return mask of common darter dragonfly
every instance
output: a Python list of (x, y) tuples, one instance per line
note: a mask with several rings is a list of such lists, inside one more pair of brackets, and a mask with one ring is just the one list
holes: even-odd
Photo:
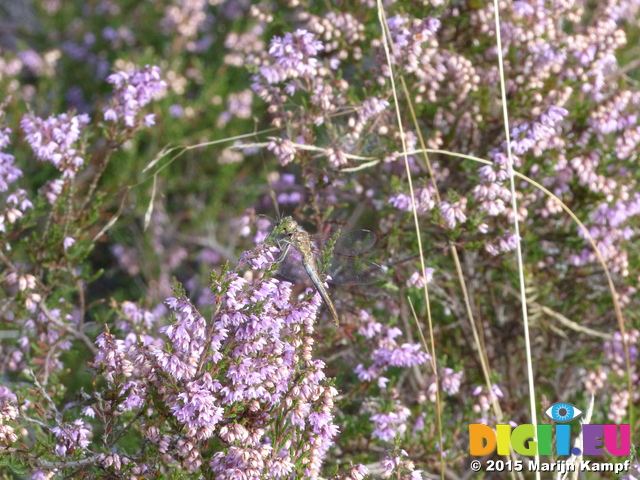
[(269, 232), (267, 240), (276, 244), (280, 250), (280, 254), (276, 260), (279, 264), (277, 273), (284, 278), (297, 283), (304, 282), (305, 274), (309, 278), (327, 306), (335, 323), (338, 324), (338, 315), (321, 278), (323, 269), (318, 266), (327, 266), (325, 273), (329, 275), (327, 281), (335, 285), (365, 285), (375, 283), (383, 277), (383, 270), (379, 265), (362, 259), (360, 255), (372, 248), (377, 238), (373, 232), (366, 230), (358, 230), (335, 236), (311, 235), (290, 216), (282, 218), (279, 222), (261, 215), (258, 219), (258, 227), (261, 232)]

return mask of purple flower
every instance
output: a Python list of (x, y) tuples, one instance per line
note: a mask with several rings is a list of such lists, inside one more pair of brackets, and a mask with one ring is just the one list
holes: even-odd
[(76, 240), (74, 238), (70, 237), (65, 237), (65, 238), (63, 241), (63, 246), (65, 251), (67, 250), (76, 243)]
[(83, 127), (89, 123), (90, 119), (88, 115), (84, 114), (70, 117), (66, 114), (61, 114), (56, 117), (51, 116), (44, 120), (31, 114), (25, 114), (21, 121), (21, 126), (26, 135), (26, 139), (38, 159), (42, 161), (47, 161), (51, 163), (62, 172), (65, 178), (73, 178), (80, 167), (84, 164), (84, 160), (74, 146), (80, 139)]
[(408, 280), (407, 278), (406, 285), (409, 287), (423, 288), (425, 284), (427, 284), (431, 282), (433, 278), (433, 273), (436, 271), (432, 268), (428, 267), (425, 271), (424, 275), (422, 275), (417, 271), (412, 274)]
[(384, 413), (375, 414), (370, 417), (370, 419), (373, 423), (375, 428), (372, 436), (388, 442), (392, 441), (397, 435), (405, 432), (407, 427), (406, 422), (410, 414), (409, 409), (403, 406), (397, 405), (396, 407), (396, 411)]
[(105, 121), (117, 122), (123, 121), (126, 126), (132, 128), (144, 122), (148, 127), (155, 122), (154, 118), (147, 115), (140, 117), (140, 110), (163, 91), (166, 87), (166, 82), (161, 79), (161, 72), (158, 66), (147, 66), (134, 72), (117, 72), (107, 77), (107, 82), (114, 84), (114, 96), (109, 106), (104, 112)]
[(281, 165), (284, 166), (291, 162), (295, 159), (296, 153), (296, 149), (294, 145), (290, 140), (286, 139), (277, 139), (273, 140), (270, 140), (267, 145), (267, 150), (272, 151), (276, 156), (279, 160)]
[(84, 449), (89, 445), (91, 436), (91, 430), (84, 423), (83, 419), (77, 419), (72, 423), (64, 423), (51, 429), (51, 432), (57, 437), (57, 443), (55, 449), (56, 453), (61, 456), (65, 456), (74, 452), (78, 449)]
[(320, 51), (324, 49), (322, 42), (316, 40), (314, 35), (301, 28), (292, 33), (286, 33), (284, 37), (274, 37), (271, 42), (269, 53), (275, 61), (273, 65), (260, 67), (260, 74), (269, 84), (281, 83), (289, 79), (301, 78), (311, 78), (317, 75), (317, 70), (319, 63), (316, 57)]
[(0, 232), (6, 231), (6, 227), (5, 222), (12, 224), (23, 217), (25, 211), (33, 207), (33, 205), (27, 197), (27, 193), (24, 189), (19, 189), (7, 196), (5, 210), (0, 212)]
[(172, 104), (169, 108), (169, 115), (174, 118), (182, 118), (185, 114), (184, 108), (179, 104)]
[[(426, 187), (418, 188), (414, 190), (414, 199), (418, 213), (425, 213), (434, 209), (436, 205), (435, 198), (435, 189), (431, 184)], [(390, 198), (389, 201), (395, 207), (400, 210), (411, 212), (412, 210), (412, 205), (410, 196), (406, 194), (400, 193)]]
[(368, 382), (380, 377), (383, 372), (391, 366), (400, 367), (408, 367), (425, 363), (430, 357), (423, 351), (420, 344), (412, 344), (406, 343), (399, 345), (394, 338), (401, 336), (402, 332), (396, 327), (390, 328), (379, 323), (367, 314), (362, 317), (363, 323), (359, 332), (372, 341), (372, 364), (366, 368), (363, 364), (358, 364), (354, 370), (360, 380)]
[(365, 100), (361, 106), (358, 110), (358, 121), (363, 124), (384, 111), (389, 107), (389, 102), (375, 97)]
[[(7, 191), (9, 185), (23, 175), (22, 171), (13, 165), (15, 157), (14, 156), (3, 151), (10, 145), (10, 139), (11, 129), (7, 128), (0, 128), (0, 192)], [(4, 116), (4, 112), (0, 110), (0, 117)]]
[(464, 373), (463, 371), (456, 372), (452, 369), (448, 368), (444, 368), (443, 372), (441, 373), (440, 382), (443, 391), (449, 395), (455, 395), (459, 391), (461, 383), (461, 379)]

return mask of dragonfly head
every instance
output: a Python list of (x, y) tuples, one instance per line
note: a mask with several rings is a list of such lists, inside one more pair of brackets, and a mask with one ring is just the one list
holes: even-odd
[(296, 232), (300, 230), (299, 224), (290, 216), (281, 219), (277, 227), (281, 234), (286, 235), (291, 235)]

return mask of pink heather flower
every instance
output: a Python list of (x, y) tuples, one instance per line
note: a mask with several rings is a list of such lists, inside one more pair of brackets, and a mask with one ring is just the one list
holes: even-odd
[(65, 251), (76, 243), (76, 240), (71, 237), (65, 237), (65, 238), (63, 241), (63, 246)]
[(504, 395), (500, 387), (496, 384), (492, 384), (492, 391), (494, 395), (500, 398), (504, 397)]
[(328, 148), (326, 154), (330, 165), (334, 168), (339, 168), (344, 166), (348, 164), (348, 161), (344, 154), (340, 149)]
[(640, 480), (640, 463), (632, 463), (629, 469), (629, 471), (626, 475), (622, 476), (620, 480)]
[(52, 205), (57, 201), (57, 199), (62, 192), (64, 185), (64, 181), (61, 179), (55, 179), (46, 183), (43, 189), (44, 194), (48, 202)]
[(380, 324), (367, 314), (363, 319), (363, 323), (359, 332), (373, 342), (373, 353), (372, 358), (373, 362), (370, 366), (366, 367), (362, 364), (357, 365), (354, 371), (358, 376), (361, 381), (372, 381), (380, 377), (383, 372), (388, 368), (393, 366), (398, 367), (408, 367), (422, 364), (429, 360), (430, 356), (423, 352), (420, 344), (413, 344), (405, 343), (400, 345), (394, 340), (403, 334), (397, 327), (390, 328)]
[(454, 395), (459, 392), (462, 377), (464, 373), (463, 371), (455, 372), (450, 368), (445, 368), (441, 374), (440, 381), (441, 386), (443, 391), (449, 395)]
[(401, 434), (405, 432), (407, 427), (406, 421), (410, 415), (410, 411), (407, 407), (398, 404), (394, 406), (396, 410), (391, 412), (374, 414), (370, 418), (375, 428), (372, 436), (388, 442), (392, 441), (397, 434)]
[(54, 427), (50, 430), (56, 437), (58, 442), (56, 445), (55, 450), (58, 455), (65, 456), (72, 453), (79, 448), (84, 449), (89, 445), (91, 436), (91, 430), (85, 426), (83, 419), (76, 419), (72, 424), (67, 423)]
[(159, 322), (157, 316), (152, 312), (139, 307), (134, 302), (126, 301), (121, 304), (122, 312), (125, 316), (118, 321), (118, 326), (121, 330), (129, 332), (134, 330), (136, 326), (140, 325), (145, 330), (152, 330)]
[[(435, 198), (435, 188), (431, 185), (415, 189), (414, 192), (416, 208), (419, 214), (428, 212), (434, 209), (436, 205)], [(398, 209), (404, 211), (412, 212), (412, 205), (410, 196), (406, 194), (400, 193), (390, 198), (388, 202)]]
[(223, 127), (234, 117), (245, 119), (251, 118), (252, 113), (253, 93), (251, 90), (247, 89), (240, 92), (228, 94), (227, 102), (227, 110), (220, 115), (217, 124), (218, 127)]
[[(614, 332), (612, 339), (604, 342), (604, 348), (605, 358), (609, 364), (610, 368), (620, 377), (626, 376), (626, 356), (624, 348), (623, 335), (619, 332)], [(625, 333), (628, 346), (629, 356), (630, 362), (632, 366), (637, 365), (639, 348), (638, 343), (640, 339), (640, 332), (635, 329)]]
[(372, 98), (366, 99), (358, 110), (358, 120), (360, 123), (364, 123), (383, 112), (389, 105), (389, 101), (380, 99), (374, 97)]
[(449, 229), (453, 229), (459, 223), (464, 223), (467, 218), (464, 212), (466, 208), (467, 199), (463, 197), (455, 203), (451, 204), (445, 201), (441, 202), (439, 207), (440, 211), (440, 214), (447, 224)]
[(17, 402), (17, 398), (15, 394), (13, 394), (9, 388), (5, 386), (0, 386), (0, 400), (3, 401), (8, 401), (13, 403)]
[(7, 205), (12, 205), (19, 209), (22, 213), (28, 209), (33, 208), (32, 202), (28, 199), (26, 191), (22, 189), (18, 189), (13, 193), (7, 196), (7, 200), (6, 201)]
[(275, 139), (269, 141), (267, 145), (267, 150), (272, 151), (276, 156), (280, 162), (281, 165), (284, 166), (292, 162), (295, 158), (296, 153), (296, 149), (294, 145), (290, 140), (286, 139)]
[(185, 114), (184, 108), (179, 104), (174, 104), (169, 107), (169, 115), (174, 118), (182, 118)]
[(44, 120), (31, 114), (25, 114), (21, 121), (21, 126), (26, 135), (26, 139), (38, 159), (42, 161), (47, 161), (51, 163), (62, 172), (65, 178), (73, 178), (80, 167), (85, 163), (76, 148), (76, 143), (80, 140), (82, 128), (90, 122), (89, 116), (85, 114), (70, 117), (66, 114), (61, 114), (56, 117), (51, 116)]
[[(209, 2), (206, 0), (172, 0), (165, 8), (165, 15), (160, 24), (165, 33), (179, 36), (189, 40), (195, 39), (200, 31), (204, 28), (207, 20), (207, 9)], [(187, 43), (187, 49), (191, 51), (197, 50), (197, 42), (191, 41)]]
[(18, 189), (7, 197), (4, 211), (0, 211), (0, 232), (6, 232), (6, 223), (13, 224), (21, 218), (23, 217), (25, 211), (33, 207), (32, 202), (27, 197), (27, 192), (22, 189)]
[[(15, 157), (13, 155), (3, 152), (10, 144), (10, 139), (11, 129), (7, 128), (0, 128), (0, 192), (6, 191), (9, 185), (23, 175), (22, 171), (13, 165)], [(0, 109), (0, 118), (5, 113)]]
[(409, 287), (423, 288), (425, 284), (427, 284), (431, 282), (433, 278), (433, 274), (435, 271), (433, 268), (427, 267), (424, 275), (420, 275), (420, 273), (416, 271), (410, 277), (406, 282), (406, 285)]
[(414, 462), (409, 459), (407, 451), (396, 448), (394, 452), (390, 454), (382, 460), (381, 465), (382, 469), (381, 478), (385, 479), (392, 478), (401, 478), (404, 480), (422, 480), (421, 470), (415, 470)]
[[(133, 127), (140, 123), (140, 110), (149, 103), (166, 88), (166, 82), (160, 79), (161, 71), (158, 66), (147, 66), (137, 71), (128, 73), (123, 71), (117, 72), (107, 77), (107, 82), (114, 84), (114, 96), (109, 106), (104, 112), (104, 120), (114, 122), (123, 121), (127, 127)], [(148, 127), (156, 122), (153, 115), (145, 115), (142, 120)]]

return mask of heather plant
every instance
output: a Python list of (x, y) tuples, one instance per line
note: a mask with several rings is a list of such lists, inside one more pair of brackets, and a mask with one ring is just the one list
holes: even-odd
[[(638, 373), (637, 234), (640, 199), (637, 184), (639, 94), (633, 63), (638, 1), (401, 2), (364, 0), (334, 5), (325, 2), (161, 0), (156, 2), (39, 0), (1, 7), (16, 26), (0, 36), (0, 87), (4, 91), (0, 121), (0, 446), (0, 474), (6, 478), (402, 478), (469, 478), (468, 427), (469, 423), (545, 423), (539, 412), (558, 400), (582, 405), (595, 395), (592, 423), (628, 423), (637, 437)], [(307, 229), (327, 235), (339, 229), (368, 228), (379, 236), (373, 255), (386, 274), (378, 284), (346, 289), (326, 284), (341, 319), (337, 327), (313, 287), (292, 284), (277, 275), (281, 244), (255, 232), (257, 214), (293, 214)], [(519, 314), (525, 301), (529, 322)], [(496, 39), (496, 4), (501, 44)]]

